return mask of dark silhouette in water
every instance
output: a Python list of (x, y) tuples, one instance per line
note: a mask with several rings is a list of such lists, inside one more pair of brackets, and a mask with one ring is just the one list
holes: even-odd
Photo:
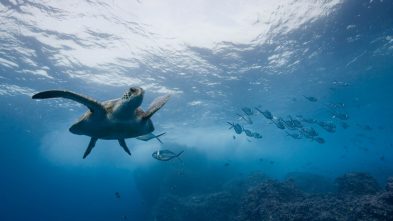
[(316, 102), (319, 100), (317, 98), (310, 96), (304, 96), (304, 98), (311, 102)]

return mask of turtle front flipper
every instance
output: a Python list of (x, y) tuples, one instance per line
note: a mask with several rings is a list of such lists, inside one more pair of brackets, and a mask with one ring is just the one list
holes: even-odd
[(50, 91), (46, 91), (40, 92), (32, 96), (33, 99), (38, 99), (59, 98), (64, 98), (73, 100), (86, 106), (90, 109), (91, 112), (95, 113), (106, 114), (106, 111), (104, 107), (98, 102), (92, 99), (87, 97), (70, 91), (62, 90), (48, 90)]
[(85, 159), (90, 153), (94, 147), (98, 138), (96, 138), (92, 137), (86, 150), (84, 154), (83, 159)]
[(144, 114), (143, 117), (144, 119), (148, 119), (156, 112), (169, 100), (170, 96), (171, 95), (164, 95), (159, 97), (154, 100), (153, 101), (150, 105), (148, 109)]
[(127, 145), (124, 139), (118, 139), (118, 141), (120, 145), (124, 150), (126, 152), (130, 155), (131, 155), (131, 153), (128, 147), (127, 146)]

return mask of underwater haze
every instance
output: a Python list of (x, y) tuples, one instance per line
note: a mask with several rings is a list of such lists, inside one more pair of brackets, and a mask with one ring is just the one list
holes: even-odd
[[(117, 220), (155, 221), (210, 220), (214, 221), (269, 220), (393, 220), (393, 1), (387, 0), (228, 0), (161, 1), (147, 0), (70, 0), (66, 1), (0, 0), (0, 175), (0, 220), (112, 221)], [(68, 129), (89, 109), (73, 100), (60, 98), (37, 100), (31, 97), (38, 92), (55, 89), (71, 91), (101, 101), (119, 98), (132, 87), (142, 87), (145, 91), (141, 109), (146, 110), (156, 97), (170, 94), (170, 100), (150, 118), (155, 126), (154, 135), (166, 134), (146, 141), (132, 138), (125, 140), (132, 154), (128, 155), (116, 140), (99, 140), (90, 154), (82, 159), (91, 137), (72, 134)], [(156, 157), (160, 152), (177, 155), (166, 159)]]

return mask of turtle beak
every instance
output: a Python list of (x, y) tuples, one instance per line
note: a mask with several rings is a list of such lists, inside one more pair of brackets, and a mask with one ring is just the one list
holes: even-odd
[(132, 97), (143, 96), (144, 94), (144, 90), (142, 88), (138, 87), (132, 87), (129, 89), (129, 93)]
[(78, 123), (74, 124), (69, 128), (69, 130), (70, 132), (74, 134), (81, 135), (82, 135), (81, 130), (80, 132), (80, 127)]
[(75, 132), (77, 132), (75, 124), (73, 125), (69, 128), (69, 131), (74, 134), (78, 134)]

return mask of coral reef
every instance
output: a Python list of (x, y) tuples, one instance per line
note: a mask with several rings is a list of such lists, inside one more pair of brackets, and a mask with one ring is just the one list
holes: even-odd
[(236, 215), (236, 210), (230, 208), (239, 208), (238, 202), (233, 200), (234, 199), (230, 193), (226, 192), (220, 192), (216, 193), (200, 195), (194, 195), (186, 197), (177, 197), (173, 195), (168, 195), (161, 198), (156, 205), (152, 216), (152, 220), (163, 221), (181, 221), (185, 220), (194, 221), (204, 220), (231, 221)]
[(334, 188), (332, 181), (329, 179), (320, 175), (310, 173), (302, 172), (291, 172), (286, 175), (286, 180), (289, 180), (294, 182), (296, 187), (297, 187), (302, 191), (308, 193), (326, 193), (331, 192), (335, 189)]
[(337, 192), (342, 195), (359, 195), (374, 194), (379, 191), (380, 188), (378, 184), (374, 178), (369, 175), (365, 173), (348, 173), (342, 176), (341, 176), (336, 179), (337, 188)]
[(172, 193), (162, 195), (157, 201), (151, 211), (150, 220), (163, 221), (169, 220), (174, 221), (186, 220), (241, 221), (266, 220), (315, 220), (319, 221), (336, 220), (393, 220), (393, 178), (389, 178), (384, 190), (380, 188), (374, 178), (364, 173), (348, 173), (335, 179), (337, 190), (329, 192), (323, 191), (317, 193), (313, 191), (304, 191), (297, 183), (305, 184), (305, 181), (301, 181), (301, 177), (310, 182), (315, 178), (321, 183), (324, 179), (311, 174), (308, 178), (306, 174), (291, 174), (286, 181), (279, 181), (267, 178), (266, 176), (255, 174), (242, 179), (238, 178), (230, 181), (223, 185), (220, 191), (205, 193), (192, 194), (185, 196), (179, 196)]

